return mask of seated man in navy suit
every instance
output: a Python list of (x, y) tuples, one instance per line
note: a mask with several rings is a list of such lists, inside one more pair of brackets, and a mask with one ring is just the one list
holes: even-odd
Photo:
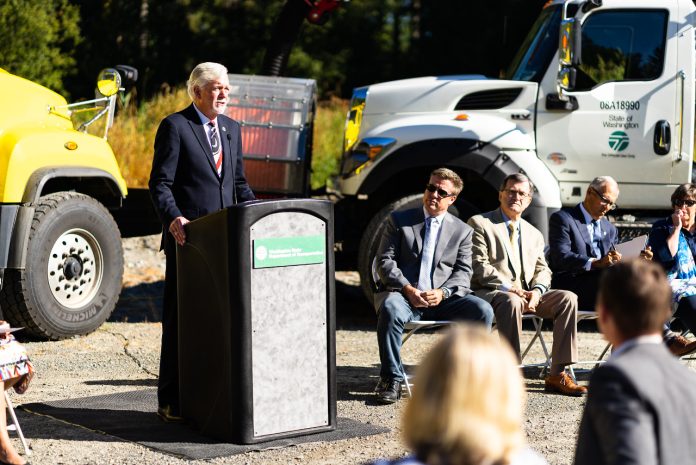
[(487, 302), (473, 295), (470, 286), (472, 271), (472, 228), (447, 211), (463, 188), (463, 180), (453, 171), (443, 167), (432, 172), (428, 183), (425, 188), (422, 207), (392, 213), (383, 234), (377, 256), (377, 271), (385, 291), (375, 294), (375, 306), (378, 311), (378, 322), (377, 333), (381, 365), (380, 380), (376, 388), (377, 401), (383, 403), (394, 403), (400, 398), (401, 384), (404, 380), (400, 351), (404, 324), (416, 320), (468, 320), (477, 321), (491, 328), (493, 317), (493, 310)]
[(610, 211), (616, 208), (616, 201), (619, 195), (619, 188), (617, 182), (609, 176), (602, 176), (594, 179), (589, 185), (583, 202), (574, 207), (566, 207), (550, 216), (548, 261), (553, 274), (551, 287), (571, 291), (578, 295), (578, 309), (583, 310), (594, 310), (597, 291), (601, 271), (621, 260), (621, 255), (612, 248), (618, 243), (618, 233), (616, 227), (604, 216)]
[[(578, 294), (578, 310), (594, 310), (600, 278), (603, 270), (622, 260), (622, 256), (612, 248), (618, 243), (618, 233), (616, 227), (604, 216), (616, 207), (619, 191), (618, 183), (610, 176), (602, 176), (594, 179), (589, 185), (583, 202), (574, 207), (566, 207), (550, 216), (548, 260), (553, 273), (552, 288), (569, 290)], [(674, 355), (682, 355), (693, 352), (696, 348), (696, 343), (674, 333), (665, 325), (664, 332), (664, 340)], [(648, 247), (641, 255), (644, 259), (651, 260), (654, 253)]]

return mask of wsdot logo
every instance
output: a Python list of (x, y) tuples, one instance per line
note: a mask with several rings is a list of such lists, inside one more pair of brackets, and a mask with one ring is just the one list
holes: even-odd
[(268, 256), (268, 249), (264, 246), (259, 246), (256, 248), (255, 255), (256, 259), (260, 261), (264, 261)]
[(614, 131), (609, 137), (609, 147), (618, 152), (625, 150), (629, 144), (629, 137), (625, 132), (621, 131)]

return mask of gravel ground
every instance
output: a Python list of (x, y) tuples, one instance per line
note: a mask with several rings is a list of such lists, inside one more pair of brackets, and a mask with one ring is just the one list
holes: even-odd
[[(116, 311), (108, 323), (91, 335), (58, 342), (26, 343), (38, 373), (27, 394), (13, 397), (15, 404), (106, 394), (155, 386), (158, 367), (160, 329), (159, 321), (164, 259), (158, 252), (159, 236), (124, 239), (126, 266), (123, 292)], [(360, 294), (357, 275), (353, 272), (337, 272), (337, 344), (338, 416), (389, 427), (391, 432), (375, 436), (325, 443), (311, 443), (287, 448), (250, 453), (194, 463), (235, 464), (358, 464), (378, 457), (403, 455), (406, 451), (399, 438), (399, 420), (405, 401), (389, 406), (376, 405), (372, 400), (372, 390), (377, 381), (379, 364), (372, 311)], [(47, 417), (19, 411), (21, 425), (34, 450), (32, 464), (174, 464), (191, 462), (111, 436)], [(525, 374), (528, 397), (526, 427), (529, 443), (552, 464), (570, 464), (584, 399), (545, 394), (536, 369), (526, 369)], [(579, 341), (581, 359), (591, 359), (599, 354), (605, 345), (592, 322), (582, 322)], [(438, 337), (437, 333), (416, 334), (404, 348), (404, 361), (414, 366)], [(541, 349), (537, 343), (528, 360), (542, 360)], [(524, 342), (532, 338), (532, 330), (524, 330)], [(550, 326), (544, 333), (546, 340), (551, 341)], [(14, 445), (21, 451), (19, 440)]]

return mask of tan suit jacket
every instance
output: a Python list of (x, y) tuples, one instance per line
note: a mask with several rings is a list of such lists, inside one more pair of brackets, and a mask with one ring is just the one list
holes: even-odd
[[(472, 260), (473, 274), (471, 281), (471, 288), (477, 295), (490, 303), (503, 285), (510, 286), (519, 274), (519, 270), (514, 269), (511, 259), (511, 246), (508, 231), (500, 209), (469, 218), (468, 224), (474, 229), (473, 236)], [(550, 287), (551, 279), (551, 272), (545, 259), (544, 252), (545, 243), (542, 233), (524, 219), (519, 219), (522, 250), (521, 257), (524, 279), (526, 283), (525, 289), (530, 290), (539, 285), (543, 287), (542, 293)]]

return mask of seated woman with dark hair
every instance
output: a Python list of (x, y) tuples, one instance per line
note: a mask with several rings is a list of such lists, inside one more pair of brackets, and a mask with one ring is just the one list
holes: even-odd
[(413, 452), (411, 456), (393, 461), (379, 460), (373, 465), (545, 465), (546, 461), (525, 445), (525, 436), (522, 425), (525, 402), (525, 392), (516, 356), (507, 343), (492, 335), (484, 328), (473, 325), (462, 325), (451, 328), (425, 358), (418, 370), (412, 397), (406, 407), (402, 421), (404, 439)]
[[(11, 333), (15, 330), (7, 322), (0, 320), (0, 379), (4, 384), (4, 389), (14, 388), (17, 393), (22, 394), (27, 390), (34, 373), (33, 366), (24, 347), (17, 341)], [(29, 463), (22, 459), (13, 446), (7, 431), (6, 405), (4, 392), (0, 396), (0, 464), (22, 465)]]
[[(652, 249), (654, 260), (662, 265), (666, 272), (673, 291), (673, 301), (678, 304), (674, 316), (680, 319), (689, 330), (696, 333), (696, 264), (694, 260), (696, 253), (696, 184), (688, 183), (678, 186), (671, 197), (671, 202), (673, 213), (666, 219), (656, 222), (651, 229), (648, 244)], [(696, 340), (685, 344), (681, 344), (684, 348), (675, 355), (685, 355), (696, 350)]]

